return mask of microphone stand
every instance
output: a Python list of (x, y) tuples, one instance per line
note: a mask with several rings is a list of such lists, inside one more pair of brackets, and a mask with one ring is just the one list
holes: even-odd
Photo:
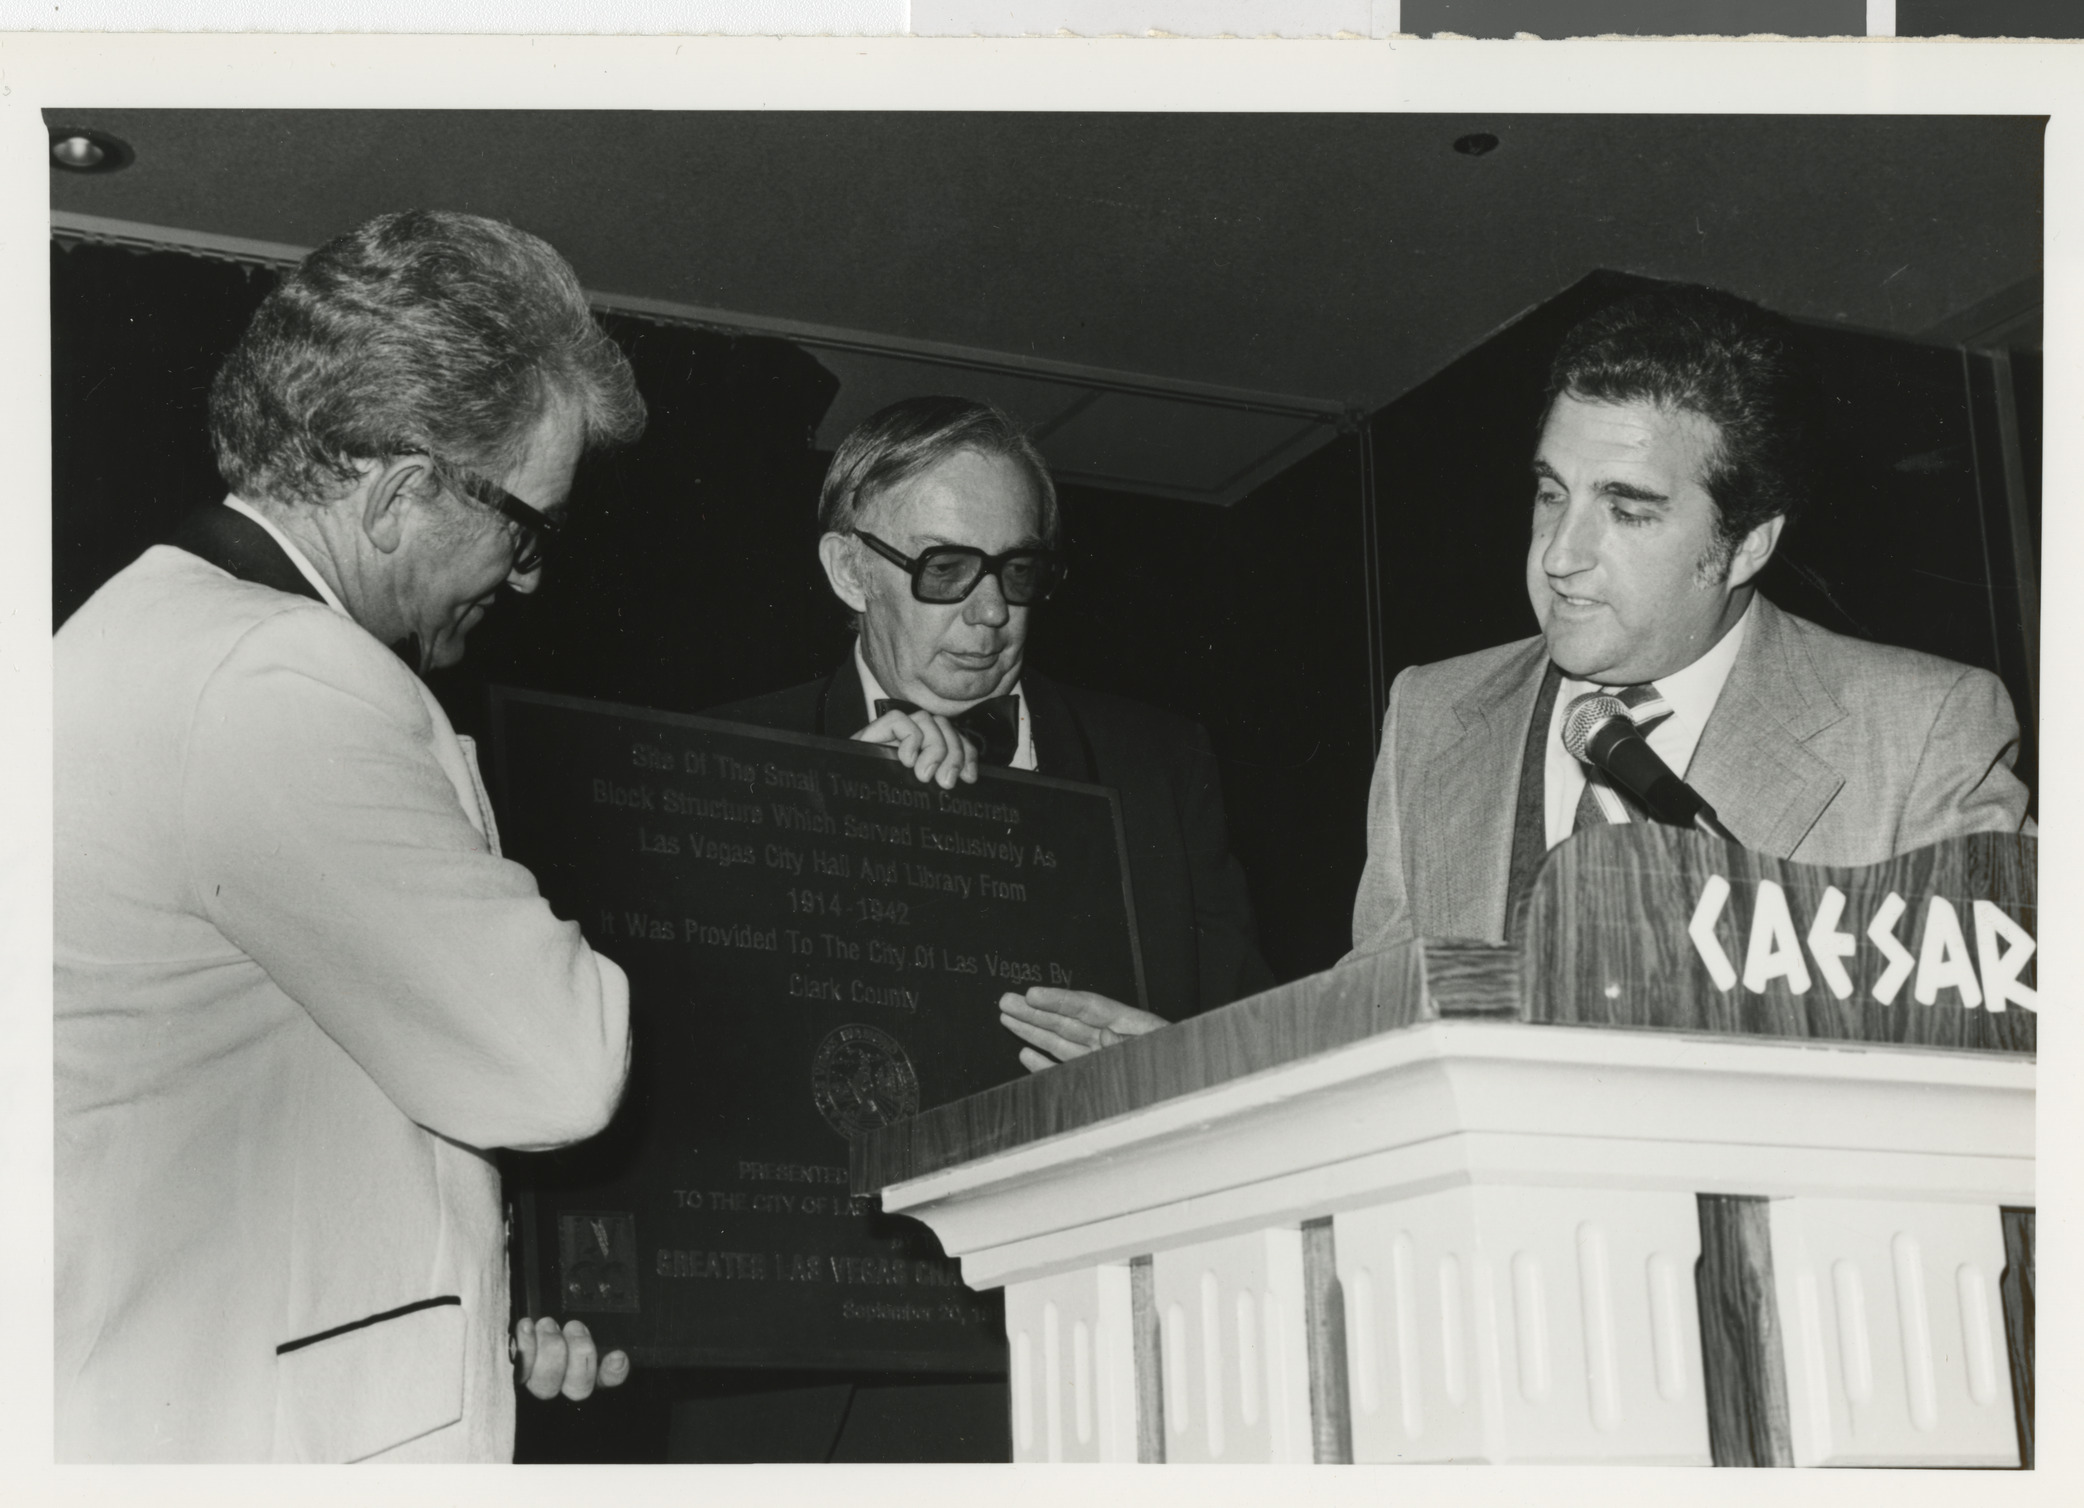
[(1741, 846), (1738, 839), (1721, 824), (1712, 808), (1703, 802), (1694, 815), (1694, 825), (1705, 834)]
[(1596, 766), (1615, 783), (1637, 798), (1654, 818), (1671, 826), (1695, 828), (1707, 835), (1741, 847), (1739, 840), (1722, 825), (1712, 807), (1662, 760), (1637, 731), (1626, 704), (1617, 697), (1595, 692), (1577, 698), (1569, 707), (1562, 735), (1563, 746), (1575, 757)]

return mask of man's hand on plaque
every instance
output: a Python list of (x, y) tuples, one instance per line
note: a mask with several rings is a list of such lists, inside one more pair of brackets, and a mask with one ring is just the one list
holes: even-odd
[(1029, 1045), (1020, 1049), (1020, 1061), (1033, 1073), (1134, 1036), (1145, 1034), (1168, 1024), (1163, 1017), (1088, 991), (1036, 986), (1024, 994), (1006, 992), (1000, 998), (1001, 1024)]
[(959, 781), (975, 783), (979, 764), (976, 751), (945, 716), (922, 711), (908, 713), (892, 709), (852, 736), (856, 740), (895, 748), (899, 758), (921, 782), (936, 781), (944, 789), (951, 789)]
[(537, 1319), (522, 1318), (516, 1322), (514, 1339), (520, 1379), (532, 1396), (545, 1401), (560, 1395), (576, 1403), (590, 1396), (596, 1387), (620, 1386), (631, 1372), (627, 1353), (617, 1349), (600, 1358), (588, 1327), (574, 1319), (561, 1326), (551, 1317)]

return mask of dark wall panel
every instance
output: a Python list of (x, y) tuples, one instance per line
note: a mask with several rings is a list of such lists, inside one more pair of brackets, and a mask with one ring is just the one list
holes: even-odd
[(1034, 662), (1058, 677), (1159, 705), (1206, 723), (1221, 760), (1234, 847), (1246, 868), (1268, 960), (1281, 979), (1329, 966), (1349, 947), (1352, 900), (1364, 858), (1364, 815), (1373, 752), (1362, 569), (1362, 495), (1357, 442), (1344, 436), (1231, 509), (1066, 489), (1064, 505), (1074, 571), (1035, 638)]
[(207, 389), (216, 368), (276, 280), (269, 271), (177, 254), (141, 254), (88, 245), (65, 250), (54, 245), (51, 254), (53, 365), (53, 611), (60, 624), (105, 580), (165, 533), (189, 510), (223, 495), (205, 428)]

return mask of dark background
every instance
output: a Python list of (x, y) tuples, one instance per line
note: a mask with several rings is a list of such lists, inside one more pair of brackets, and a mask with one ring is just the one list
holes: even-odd
[[(1345, 950), (1378, 717), (1396, 670), (1533, 633), (1522, 581), (1532, 452), (1549, 354), (1577, 317), (1646, 280), (1600, 271), (1539, 304), (1232, 507), (1065, 486), (1069, 581), (1034, 624), (1032, 662), (1061, 679), (1165, 706), (1206, 723), (1221, 760), (1235, 847), (1247, 871), (1267, 958), (1284, 980), (1328, 965)], [(839, 384), (809, 351), (791, 342), (608, 314), (604, 322), (631, 357), (652, 418), (639, 445), (582, 465), (569, 546), (533, 597), (506, 599), (474, 634), (464, 664), (432, 679), (459, 730), (485, 733), (488, 686), (499, 683), (688, 713), (827, 673), (847, 645), (847, 628), (815, 562), (814, 500), (827, 458), (811, 440)], [(2030, 731), (2020, 773), (2033, 784), (2039, 463), (2039, 355), (2028, 349), (1999, 354), (1808, 326), (1830, 396), (1834, 446), (1822, 509), (1788, 533), (1765, 581), (1775, 601), (1832, 628), (1942, 654), (1999, 671)], [(53, 245), (54, 613), (60, 623), (104, 580), (222, 489), (207, 443), (207, 384), (276, 274), (185, 253)], [(939, 1386), (932, 1440), (915, 1410), (887, 1421), (876, 1411), (907, 1392), (798, 1372), (647, 1372), (579, 1407), (521, 1402), (520, 1459), (644, 1460), (691, 1449), (668, 1428), (675, 1387), (714, 1392), (749, 1460), (893, 1450), (911, 1459), (1003, 1454), (1004, 1422), (952, 1379), (857, 1378)], [(2006, 419), (2017, 421), (2017, 487), (2006, 488)], [(789, 1410), (758, 1407), (761, 1388), (812, 1400)], [(774, 1437), (777, 1418), (819, 1438)]]
[[(1221, 759), (1235, 847), (1248, 873), (1267, 958), (1283, 980), (1327, 966), (1345, 950), (1382, 689), (1399, 669), (1533, 633), (1522, 581), (1529, 471), (1548, 356), (1571, 322), (1645, 280), (1597, 272), (1534, 310), (1231, 508), (1066, 486), (1062, 498), (1072, 573), (1031, 634), (1032, 663), (1052, 676), (1164, 706), (1206, 723)], [(611, 315), (604, 322), (630, 355), (653, 418), (637, 446), (583, 464), (569, 547), (532, 597), (508, 597), (473, 635), (467, 659), (432, 682), (460, 731), (484, 733), (486, 687), (494, 682), (688, 713), (828, 673), (849, 637), (815, 560), (814, 498), (827, 458), (809, 440), (838, 385), (807, 351), (781, 338), (729, 335)], [(2036, 640), (2014, 560), (1989, 356), (1838, 329), (1809, 329), (1831, 400), (1834, 446), (1822, 509), (1788, 533), (1763, 585), (1776, 602), (1825, 626), (1991, 668), (2004, 677), (2029, 733), (2020, 773), (2035, 784)], [(235, 263), (85, 245), (53, 250), (54, 605), (57, 622), (191, 508), (222, 496), (205, 429), (207, 382), (275, 275)], [(2012, 353), (2031, 538), (2039, 537), (2039, 357)]]

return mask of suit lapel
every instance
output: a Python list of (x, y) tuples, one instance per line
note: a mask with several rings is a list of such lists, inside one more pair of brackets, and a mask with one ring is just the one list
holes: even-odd
[(860, 676), (851, 647), (840, 665), (820, 691), (818, 697), (816, 731), (825, 737), (850, 738), (871, 721), (862, 692)]
[(266, 530), (238, 511), (219, 503), (196, 510), (184, 520), (167, 542), (239, 578), (283, 592), (323, 601), (320, 593)]
[(1417, 793), (1423, 810), (1406, 814), (1406, 831), (1427, 835), (1411, 877), (1414, 909), (1423, 932), (1489, 937), (1503, 936), (1518, 786), (1527, 728), (1541, 687), (1547, 654), (1538, 638), (1452, 706), (1461, 727), (1461, 738), (1435, 754), (1422, 774)]
[[(324, 598), (268, 531), (234, 509), (216, 503), (190, 514), (167, 541), (239, 579), (323, 603)], [(475, 742), (456, 735), (442, 706), (417, 674), (412, 679), (432, 726), (431, 752), (456, 791), (462, 811), (496, 855), (500, 850), (496, 819), (477, 764)], [(401, 652), (410, 668), (415, 656)]]
[(1687, 780), (1713, 805), (1724, 824), (1749, 848), (1774, 855), (1791, 855), (1846, 781), (1843, 773), (1809, 750), (1806, 741), (1846, 715), (1830, 694), (1799, 638), (1789, 629), (1785, 615), (1762, 597), (1755, 599), (1752, 622), (1687, 771)]
[(1045, 678), (1024, 672), (1020, 687), (1027, 709), (1036, 752), (1038, 773), (1089, 784), (1097, 780), (1092, 751), (1082, 723), (1061, 691)]

